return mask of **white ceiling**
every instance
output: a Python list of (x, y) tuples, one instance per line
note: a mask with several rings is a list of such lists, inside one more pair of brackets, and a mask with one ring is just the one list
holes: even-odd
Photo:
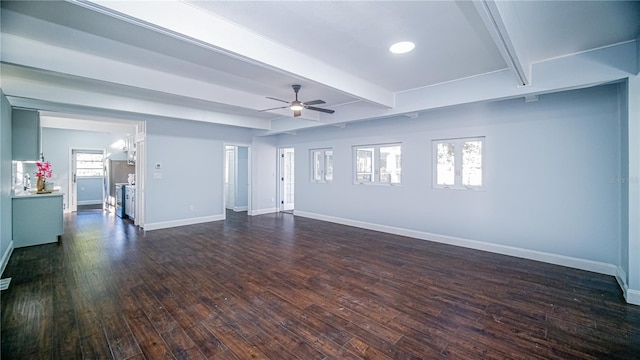
[[(264, 130), (265, 134), (294, 131), (303, 128), (405, 114), (413, 115), (431, 108), (543, 93), (613, 81), (638, 73), (637, 42), (640, 31), (640, 2), (636, 1), (306, 1), (159, 1), (125, 2), (83, 1), (2, 1), (2, 87), (12, 105), (36, 107), (52, 112), (131, 119), (147, 119), (158, 117), (204, 121)], [(327, 103), (319, 106), (336, 110), (332, 115), (305, 110), (301, 118), (292, 118), (289, 109), (261, 112), (257, 110), (285, 105), (265, 98), (269, 96), (289, 101), (293, 99), (292, 84), (301, 84), (300, 100), (323, 99)], [(410, 54), (396, 55), (387, 51), (391, 43), (411, 39), (417, 46)], [(594, 56), (604, 60), (591, 64), (583, 61)]]

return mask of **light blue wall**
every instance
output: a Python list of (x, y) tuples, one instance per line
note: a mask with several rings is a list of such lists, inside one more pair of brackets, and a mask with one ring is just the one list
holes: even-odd
[[(520, 248), (545, 252), (614, 264), (618, 264), (621, 238), (620, 224), (621, 184), (610, 180), (621, 176), (618, 85), (610, 85), (540, 96), (540, 101), (527, 103), (520, 99), (470, 105), (427, 112), (415, 119), (401, 117), (348, 125), (343, 129), (331, 127), (312, 131), (301, 131), (295, 136), (281, 135), (278, 146), (294, 146), (296, 153), (296, 210), (323, 215)], [(432, 183), (431, 141), (435, 139), (469, 137), (486, 136), (485, 171), (486, 190), (470, 191), (434, 189)], [(353, 185), (352, 145), (402, 142), (402, 186)], [(334, 155), (334, 181), (328, 184), (310, 183), (309, 149), (333, 147)]]
[(104, 178), (100, 177), (93, 177), (89, 178), (77, 178), (77, 205), (84, 205), (101, 204), (103, 200)]
[[(175, 120), (155, 119), (147, 122), (146, 137), (147, 164), (146, 193), (146, 215), (145, 224), (160, 224), (167, 222), (224, 215), (223, 210), (223, 190), (224, 142), (233, 143), (251, 143), (252, 131), (247, 129), (200, 122), (182, 121), (177, 126)], [(154, 173), (159, 175), (162, 179), (154, 179)], [(160, 169), (155, 168), (156, 163), (162, 164)]]
[(124, 138), (126, 134), (109, 133), (49, 128), (42, 128), (42, 150), (46, 160), (51, 162), (53, 176), (50, 180), (57, 186), (61, 186), (61, 191), (65, 194), (64, 199), (64, 208), (69, 210), (69, 191), (70, 157), (72, 148), (81, 149), (105, 149), (109, 158), (119, 160), (126, 160), (126, 154), (120, 149), (112, 149), (111, 145)]
[(247, 147), (237, 147), (237, 167), (236, 192), (235, 207), (246, 207), (248, 203), (248, 148)]
[(12, 186), (12, 171), (11, 150), (12, 146), (11, 129), (11, 106), (0, 88), (0, 259), (4, 256), (12, 240), (11, 194)]

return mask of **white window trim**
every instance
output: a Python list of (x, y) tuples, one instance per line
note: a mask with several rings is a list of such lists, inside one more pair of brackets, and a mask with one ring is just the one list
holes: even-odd
[[(396, 146), (400, 147), (402, 153), (402, 143), (398, 142), (396, 143), (368, 144), (352, 146), (352, 161), (353, 169), (352, 173), (353, 179), (353, 183), (359, 185), (389, 186), (401, 186), (402, 180), (402, 173), (400, 173), (400, 182), (380, 182), (380, 147), (392, 147)], [(373, 163), (373, 180), (369, 182), (361, 181), (357, 181), (357, 150), (361, 148), (374, 148)], [(402, 156), (401, 154), (400, 164), (402, 164)], [(400, 165), (400, 169), (402, 169), (402, 165)]]
[[(310, 149), (310, 157), (311, 161), (310, 162), (311, 165), (310, 170), (311, 170), (310, 175), (310, 179), (312, 183), (331, 183), (333, 179), (327, 179), (327, 173), (326, 154), (329, 150), (333, 158), (333, 148), (321, 148), (319, 149)], [(315, 156), (318, 152), (321, 156), (320, 157), (321, 166), (320, 164), (321, 172), (321, 179), (319, 180), (315, 178)]]
[[(479, 136), (475, 137), (438, 139), (432, 140), (432, 154), (431, 158), (432, 164), (432, 185), (434, 189), (470, 190), (473, 191), (482, 191), (486, 190), (486, 138), (483, 136)], [(462, 144), (469, 141), (482, 141), (482, 150), (481, 154), (482, 162), (482, 185), (478, 186), (462, 185)], [(437, 146), (441, 143), (453, 143), (455, 153), (454, 157), (455, 161), (455, 181), (453, 185), (441, 185), (437, 183)]]

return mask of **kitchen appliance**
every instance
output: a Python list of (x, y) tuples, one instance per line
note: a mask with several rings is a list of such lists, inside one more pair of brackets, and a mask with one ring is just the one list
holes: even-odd
[(104, 208), (110, 212), (115, 212), (117, 203), (118, 201), (122, 202), (123, 196), (118, 197), (115, 190), (123, 185), (128, 184), (128, 175), (135, 172), (135, 166), (127, 164), (127, 160), (115, 160), (107, 159), (105, 165), (104, 190), (106, 194)]
[(132, 220), (135, 220), (135, 186), (131, 185), (126, 185), (124, 188), (124, 212), (127, 217)]
[(125, 196), (126, 192), (125, 187), (128, 183), (118, 183), (114, 185), (115, 187), (115, 212), (118, 217), (123, 218), (125, 215)]

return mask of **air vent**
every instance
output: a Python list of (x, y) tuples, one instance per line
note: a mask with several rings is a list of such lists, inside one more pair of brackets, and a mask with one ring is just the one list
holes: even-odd
[(8, 289), (11, 279), (12, 278), (8, 278), (4, 279), (1, 279), (0, 282), (0, 290), (4, 290)]

